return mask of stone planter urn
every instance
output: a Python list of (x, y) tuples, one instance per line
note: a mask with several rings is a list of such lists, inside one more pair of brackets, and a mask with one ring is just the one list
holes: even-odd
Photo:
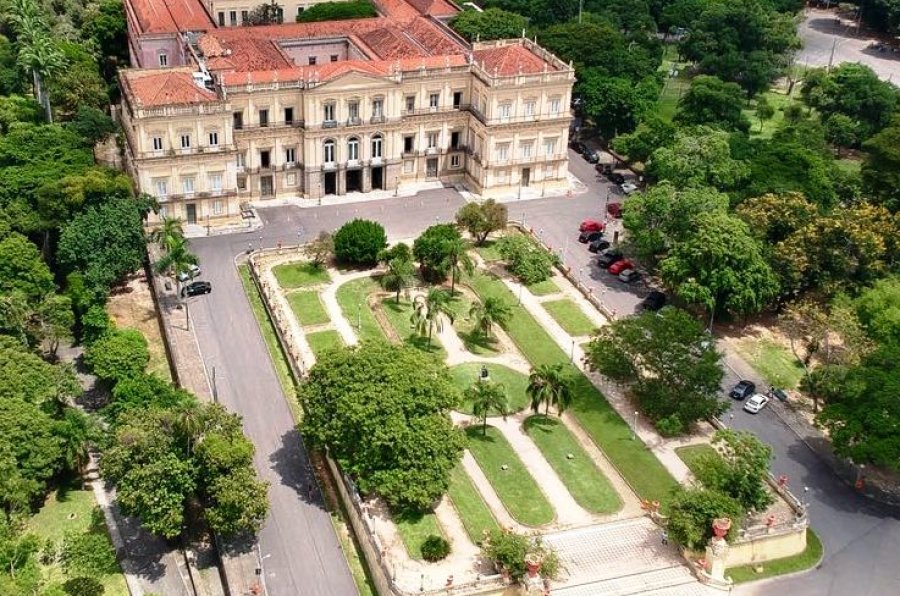
[(732, 525), (732, 520), (729, 518), (715, 518), (712, 523), (712, 527), (714, 534), (716, 538), (723, 538), (726, 536)]
[(542, 565), (542, 561), (540, 557), (532, 554), (528, 554), (525, 559), (525, 564), (528, 577), (536, 577), (538, 574)]

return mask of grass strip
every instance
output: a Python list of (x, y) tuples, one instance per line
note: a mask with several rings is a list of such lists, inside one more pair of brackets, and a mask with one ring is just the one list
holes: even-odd
[(330, 321), (329, 317), (320, 299), (318, 292), (312, 291), (301, 291), (287, 294), (287, 300), (298, 321), (304, 326), (325, 324)]
[(674, 449), (676, 453), (694, 475), (697, 476), (697, 465), (698, 461), (707, 456), (718, 456), (718, 452), (710, 445), (706, 444), (688, 445)]
[(287, 397), (288, 404), (297, 420), (302, 419), (302, 413), (297, 399), (295, 386), (290, 368), (285, 355), (278, 340), (274, 326), (263, 303), (257, 287), (254, 282), (247, 264), (243, 264), (238, 266), (241, 281), (262, 335), (283, 391)]
[(534, 527), (549, 523), (555, 518), (553, 509), (517, 454), (499, 430), (491, 426), (487, 426), (487, 434), (483, 434), (481, 424), (466, 429), (469, 449), (509, 513), (519, 523)]
[(438, 358), (442, 361), (448, 356), (437, 335), (437, 328), (433, 330), (431, 339), (417, 333), (414, 329), (410, 319), (413, 312), (412, 302), (402, 298), (398, 304), (395, 297), (385, 297), (381, 302), (382, 311), (397, 334), (405, 343)]
[(421, 547), (425, 540), (431, 535), (444, 536), (435, 514), (431, 512), (426, 513), (406, 511), (393, 514), (393, 520), (410, 557), (417, 560), (422, 560)]
[(336, 330), (325, 330), (306, 334), (306, 339), (318, 361), (322, 354), (327, 350), (340, 348), (344, 346), (341, 336)]
[(546, 280), (532, 284), (526, 286), (531, 293), (536, 296), (545, 296), (559, 293), (561, 291), (551, 277)]
[(274, 266), (273, 272), (279, 284), (282, 288), (289, 289), (297, 288), (320, 284), (330, 281), (330, 277), (326, 269), (313, 266), (311, 262), (294, 262)]
[(572, 434), (559, 419), (540, 415), (534, 415), (525, 420), (524, 428), (553, 468), (576, 502), (587, 511), (598, 514), (609, 514), (619, 510), (622, 506), (622, 502), (613, 486), (584, 450)]
[[(807, 570), (818, 564), (824, 552), (822, 543), (812, 528), (807, 528), (807, 545), (804, 551), (796, 555), (757, 564), (753, 564), (729, 568), (726, 571), (726, 576), (730, 576), (735, 583), (743, 583), (777, 576)], [(762, 572), (756, 572), (755, 568), (762, 568)]]
[(580, 308), (576, 303), (569, 299), (562, 299), (542, 303), (543, 307), (560, 326), (570, 335), (574, 337), (590, 335), (598, 328), (585, 313)]
[(331, 516), (332, 524), (339, 539), (340, 545), (349, 567), (360, 596), (377, 596), (377, 592), (369, 575), (368, 569), (364, 566), (359, 554), (359, 549), (354, 538), (343, 520), (343, 511), (339, 513), (332, 511)]
[(487, 505), (463, 468), (461, 463), (452, 470), (448, 494), (472, 542), (479, 545), (484, 537), (484, 532), (499, 529), (499, 525)]
[(453, 324), (458, 336), (463, 342), (466, 350), (477, 355), (493, 356), (501, 352), (502, 348), (494, 337), (485, 336), (476, 329), (475, 320), (468, 315), (475, 300), (470, 296), (464, 293), (458, 293), (452, 300), (452, 306), (456, 314)]
[[(510, 413), (518, 412), (525, 409), (530, 403), (530, 399), (526, 394), (528, 380), (527, 376), (503, 365), (488, 363), (484, 364), (471, 362), (457, 365), (450, 368), (451, 373), (457, 386), (464, 391), (478, 381), (482, 367), (487, 367), (490, 381), (502, 384), (506, 390)], [(464, 400), (457, 410), (469, 414), (473, 414), (473, 406), (472, 402)]]
[(494, 262), (502, 260), (502, 256), (497, 248), (497, 240), (487, 240), (483, 245), (474, 247), (477, 252), (485, 262)]
[[(639, 496), (643, 499), (667, 502), (673, 489), (679, 485), (668, 471), (639, 438), (633, 438), (630, 428), (585, 375), (573, 367), (572, 374), (573, 404), (569, 410)], [(533, 366), (544, 364), (567, 363), (569, 359), (538, 322), (521, 305), (512, 308), (512, 315), (504, 327), (516, 345)], [(497, 278), (479, 271), (467, 279), (470, 285), (482, 299), (494, 296), (515, 305), (513, 293)]]
[(381, 289), (376, 280), (371, 277), (364, 277), (347, 282), (341, 285), (336, 292), (336, 298), (345, 318), (352, 326), (360, 341), (371, 340), (384, 340), (385, 336), (374, 315), (367, 305), (367, 299), (368, 295)]

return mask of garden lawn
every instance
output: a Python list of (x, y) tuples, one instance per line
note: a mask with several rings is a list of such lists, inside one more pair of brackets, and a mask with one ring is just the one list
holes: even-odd
[(494, 262), (502, 260), (502, 257), (497, 249), (497, 240), (487, 240), (483, 245), (474, 247), (477, 252), (485, 262)]
[(334, 330), (325, 330), (306, 334), (306, 338), (314, 354), (318, 360), (323, 352), (327, 350), (343, 347), (343, 342), (339, 333)]
[(747, 337), (735, 342), (740, 353), (749, 363), (769, 384), (786, 389), (796, 389), (803, 375), (802, 365), (798, 362), (789, 349), (767, 338)]
[[(598, 514), (609, 514), (618, 511), (622, 506), (622, 502), (617, 493), (601, 470), (597, 467), (572, 434), (558, 418), (535, 415), (525, 420), (524, 428), (553, 468), (577, 503), (587, 511)], [(568, 454), (575, 456), (569, 460)]]
[(546, 280), (532, 284), (526, 286), (531, 293), (536, 296), (545, 296), (559, 293), (560, 289), (553, 280), (551, 277)]
[[(78, 490), (73, 487), (64, 487), (50, 494), (38, 513), (27, 521), (28, 530), (38, 536), (42, 542), (52, 541), (59, 544), (67, 533), (83, 534), (93, 532), (108, 536), (102, 514), (96, 504), (91, 490)], [(112, 596), (123, 596), (129, 593), (121, 570), (117, 567), (97, 578), (104, 586), (104, 594)], [(70, 576), (60, 563), (39, 564), (46, 583), (63, 582), (82, 575), (76, 572)]]
[[(673, 489), (679, 485), (642, 441), (633, 438), (629, 427), (584, 374), (572, 367), (572, 375), (573, 404), (570, 409), (571, 413), (635, 491), (640, 498), (667, 502)], [(535, 366), (543, 364), (569, 363), (568, 357), (530, 314), (522, 306), (515, 306), (511, 317), (504, 327), (523, 355)], [(513, 294), (500, 280), (490, 275), (478, 271), (468, 279), (471, 286), (483, 299), (494, 295), (514, 305)]]
[[(752, 137), (767, 138), (771, 138), (772, 134), (780, 127), (784, 119), (784, 109), (791, 104), (801, 101), (795, 97), (788, 96), (783, 90), (770, 90), (759, 95), (765, 97), (769, 103), (775, 110), (773, 117), (760, 125), (760, 121), (756, 114), (756, 109), (757, 101), (754, 99), (749, 107), (745, 107), (743, 111), (745, 115), (751, 123), (750, 133)], [(800, 85), (795, 85), (795, 91), (798, 90)]]
[(273, 325), (264, 306), (257, 287), (254, 282), (247, 264), (241, 264), (238, 269), (244, 289), (262, 335), (283, 391), (287, 397), (288, 404), (294, 414), (296, 420), (300, 421), (302, 414), (296, 396), (296, 391), (291, 372), (290, 367), (282, 350)]
[(479, 545), (483, 539), (485, 530), (491, 531), (500, 528), (487, 505), (460, 463), (452, 470), (448, 494), (472, 542)]
[(576, 303), (569, 299), (562, 299), (548, 302), (543, 302), (542, 305), (555, 321), (570, 335), (574, 337), (590, 335), (598, 328), (583, 311), (579, 307)]
[[(419, 335), (414, 329), (411, 320), (413, 309), (411, 302), (402, 298), (397, 304), (395, 296), (383, 298), (381, 302), (382, 309), (391, 325), (402, 340), (407, 344), (417, 348), (422, 351), (437, 357), (442, 361), (446, 358), (446, 353), (440, 341), (436, 326), (433, 330), (431, 340), (426, 336)], [(449, 322), (444, 318), (443, 322), (446, 326)]]
[(456, 313), (453, 325), (459, 337), (463, 342), (466, 349), (473, 354), (491, 356), (495, 355), (503, 350), (496, 338), (486, 336), (475, 329), (475, 320), (468, 315), (475, 299), (465, 293), (458, 293), (453, 298), (452, 306)]
[[(336, 298), (346, 319), (352, 326), (360, 341), (369, 340), (384, 340), (385, 336), (366, 301), (368, 295), (381, 290), (380, 286), (373, 277), (365, 277), (350, 281), (341, 285), (336, 292)], [(361, 328), (357, 325), (361, 321)]]
[(309, 262), (295, 262), (278, 265), (273, 268), (273, 272), (280, 286), (286, 289), (290, 289), (315, 285), (325, 283), (331, 280), (327, 271), (324, 267), (318, 268), (314, 266)]
[[(802, 571), (811, 568), (821, 560), (823, 553), (823, 547), (818, 537), (812, 528), (807, 528), (807, 547), (802, 553), (792, 556), (761, 563), (729, 568), (726, 571), (726, 576), (730, 576), (736, 584)], [(758, 566), (763, 568), (762, 572), (758, 573), (753, 569)]]
[(675, 449), (676, 453), (684, 462), (690, 471), (696, 476), (697, 472), (696, 467), (698, 460), (708, 455), (717, 456), (718, 452), (710, 444), (699, 444), (680, 447)]
[(417, 560), (422, 560), (421, 547), (425, 540), (431, 535), (444, 536), (434, 512), (423, 513), (406, 511), (393, 514), (393, 520), (410, 557)]
[(294, 313), (301, 325), (305, 326), (326, 324), (330, 321), (329, 317), (319, 297), (318, 292), (312, 291), (301, 291), (287, 294), (287, 299)]
[[(482, 434), (481, 424), (466, 428), (468, 447), (507, 510), (513, 518), (521, 524), (534, 527), (544, 525), (553, 521), (555, 515), (553, 509), (523, 463), (499, 430), (488, 425), (486, 436)], [(503, 465), (509, 466), (506, 470), (501, 469)]]
[[(472, 362), (456, 365), (449, 369), (458, 387), (463, 391), (477, 382), (482, 366), (486, 366), (489, 373), (490, 381), (502, 384), (506, 390), (509, 405), (510, 413), (518, 412), (525, 409), (530, 403), (530, 399), (525, 392), (529, 381), (527, 376), (503, 365), (488, 363), (484, 364)], [(473, 414), (472, 402), (464, 399), (458, 410), (464, 413)]]

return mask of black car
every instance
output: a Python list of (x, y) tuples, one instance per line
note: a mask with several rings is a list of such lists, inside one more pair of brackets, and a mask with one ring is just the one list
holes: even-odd
[(582, 155), (589, 151), (588, 147), (585, 143), (575, 140), (577, 141), (572, 141), (571, 146), (573, 150)]
[(211, 283), (207, 281), (194, 281), (182, 287), (181, 292), (182, 297), (201, 295), (210, 293), (212, 288)]
[(639, 310), (643, 310), (655, 312), (661, 309), (666, 303), (666, 295), (662, 292), (654, 290), (652, 291), (643, 299), (639, 305)]
[(611, 246), (610, 242), (601, 237), (589, 242), (588, 248), (590, 252), (596, 253), (607, 249)]
[(598, 231), (586, 231), (579, 234), (578, 241), (582, 243), (590, 243), (602, 238), (604, 232)]
[(600, 158), (597, 152), (593, 150), (588, 148), (583, 154), (586, 161), (591, 164), (595, 164), (599, 163)]
[(625, 177), (623, 174), (611, 171), (607, 176), (608, 179), (615, 184), (619, 185), (625, 182)]
[(756, 387), (753, 382), (746, 380), (740, 380), (731, 390), (729, 393), (730, 398), (738, 400), (742, 400), (756, 392)]
[(600, 267), (605, 269), (614, 263), (623, 259), (624, 259), (624, 255), (620, 251), (613, 249), (608, 249), (599, 254), (597, 262)]

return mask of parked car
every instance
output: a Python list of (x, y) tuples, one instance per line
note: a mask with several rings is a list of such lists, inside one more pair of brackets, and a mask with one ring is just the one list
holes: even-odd
[(596, 171), (602, 175), (609, 177), (612, 172), (613, 164), (609, 163), (599, 163), (595, 165)]
[(590, 242), (588, 248), (590, 252), (596, 253), (607, 249), (611, 246), (609, 241), (605, 240), (604, 238), (600, 237)]
[(599, 231), (587, 231), (580, 234), (578, 238), (579, 242), (584, 243), (589, 243), (593, 242), (602, 238), (603, 233)]
[(606, 224), (600, 221), (591, 219), (583, 220), (579, 226), (579, 232), (592, 232), (596, 231), (601, 232), (605, 230)]
[(609, 273), (615, 275), (619, 275), (624, 271), (628, 269), (634, 269), (634, 263), (627, 259), (621, 259), (611, 264), (608, 268)]
[(621, 203), (616, 202), (612, 203), (607, 203), (607, 211), (608, 215), (617, 219), (622, 218), (622, 207)]
[(659, 310), (665, 305), (667, 300), (666, 296), (662, 291), (654, 290), (649, 293), (638, 305), (638, 310), (645, 310), (654, 312)]
[(607, 268), (614, 263), (625, 258), (620, 251), (616, 249), (608, 249), (599, 254), (597, 261), (598, 265), (602, 268)]
[(740, 380), (731, 390), (729, 393), (730, 398), (738, 400), (742, 400), (756, 392), (756, 388), (755, 383), (747, 380)]
[(768, 404), (770, 400), (767, 396), (757, 393), (756, 393), (744, 403), (743, 410), (753, 414), (757, 414), (761, 410)]
[(630, 268), (620, 271), (619, 276), (620, 281), (627, 283), (631, 283), (638, 280), (641, 276), (640, 272)]
[(188, 271), (183, 271), (178, 274), (178, 280), (182, 283), (193, 279), (197, 277), (201, 274), (201, 270), (199, 266), (195, 264), (189, 266)]
[(582, 155), (584, 155), (589, 149), (587, 145), (581, 141), (573, 140), (570, 144), (573, 150)]
[(584, 158), (588, 163), (595, 164), (599, 163), (600, 159), (598, 153), (594, 150), (586, 147), (586, 149), (582, 154)]
[(615, 184), (623, 184), (625, 181), (625, 177), (623, 174), (612, 171), (610, 171), (607, 176), (608, 179)]
[(182, 287), (181, 292), (182, 297), (201, 295), (210, 293), (212, 288), (211, 283), (207, 281), (194, 281)]
[(621, 190), (625, 195), (629, 195), (635, 192), (639, 189), (637, 185), (631, 182), (626, 182), (620, 185)]

